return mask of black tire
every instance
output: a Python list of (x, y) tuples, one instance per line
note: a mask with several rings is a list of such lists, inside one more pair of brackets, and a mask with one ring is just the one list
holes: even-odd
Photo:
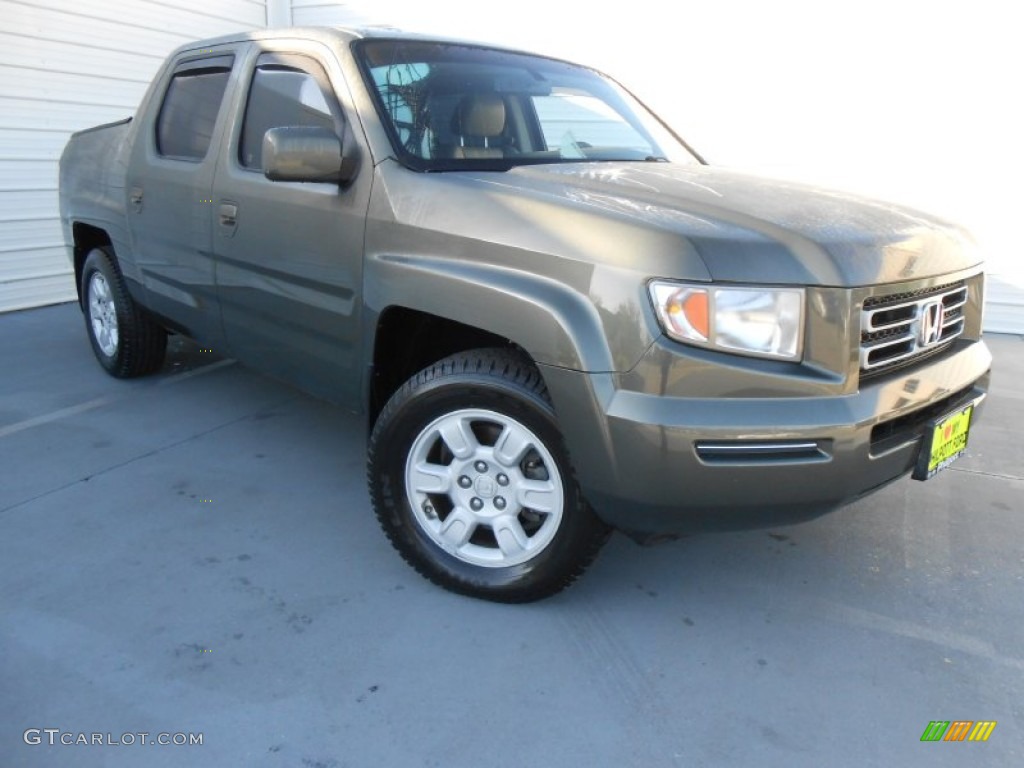
[(87, 333), (96, 358), (107, 372), (116, 378), (133, 378), (158, 370), (162, 365), (165, 355), (167, 338), (166, 331), (152, 320), (131, 298), (112, 252), (107, 248), (94, 248), (88, 255), (83, 266), (81, 278), (82, 305)]
[[(484, 349), (453, 355), (416, 374), (390, 398), (373, 428), (368, 447), (368, 483), (375, 512), (387, 536), (404, 559), (426, 578), (453, 592), (498, 602), (517, 603), (539, 600), (560, 591), (574, 581), (593, 560), (611, 532), (582, 498), (543, 380), (529, 360), (507, 349)], [(434, 493), (409, 488), (407, 477), (414, 467), (430, 467), (431, 473), (411, 476), (432, 478), (435, 471), (450, 490)], [(474, 519), (466, 526), (452, 518), (466, 542), (457, 545), (440, 533), (453, 514)], [(462, 459), (448, 445), (459, 441), (439, 437), (442, 429), (465, 425)], [(520, 502), (537, 487), (543, 506), (533, 509)], [(473, 504), (482, 504), (481, 512), (469, 512)], [(506, 446), (519, 445), (520, 453)]]

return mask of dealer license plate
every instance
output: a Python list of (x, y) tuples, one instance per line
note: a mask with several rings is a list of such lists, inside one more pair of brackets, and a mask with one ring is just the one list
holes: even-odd
[(913, 475), (913, 479), (924, 480), (932, 478), (939, 472), (945, 469), (966, 452), (969, 432), (974, 409), (974, 402), (961, 409), (927, 425), (923, 443)]

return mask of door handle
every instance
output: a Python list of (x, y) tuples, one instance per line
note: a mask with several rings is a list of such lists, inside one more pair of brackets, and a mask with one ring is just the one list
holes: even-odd
[(221, 203), (219, 207), (219, 219), (221, 226), (231, 228), (235, 227), (237, 223), (237, 218), (238, 208), (236, 204), (228, 203)]
[(129, 199), (132, 210), (137, 213), (141, 212), (143, 205), (143, 188), (135, 186), (130, 189)]

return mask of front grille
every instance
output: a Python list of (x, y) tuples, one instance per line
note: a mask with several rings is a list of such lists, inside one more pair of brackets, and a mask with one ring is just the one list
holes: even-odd
[(963, 280), (958, 282), (921, 290), (871, 297), (865, 300), (861, 316), (860, 370), (862, 374), (876, 374), (891, 368), (902, 366), (943, 350), (964, 331), (964, 308), (967, 302), (968, 290)]

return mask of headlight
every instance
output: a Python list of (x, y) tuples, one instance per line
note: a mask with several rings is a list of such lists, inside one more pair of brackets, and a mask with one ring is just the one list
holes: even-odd
[(743, 354), (787, 360), (799, 360), (802, 350), (804, 290), (795, 288), (723, 287), (703, 285), (688, 285), (664, 281), (653, 281), (648, 288), (661, 326), (671, 338), (687, 343)]

